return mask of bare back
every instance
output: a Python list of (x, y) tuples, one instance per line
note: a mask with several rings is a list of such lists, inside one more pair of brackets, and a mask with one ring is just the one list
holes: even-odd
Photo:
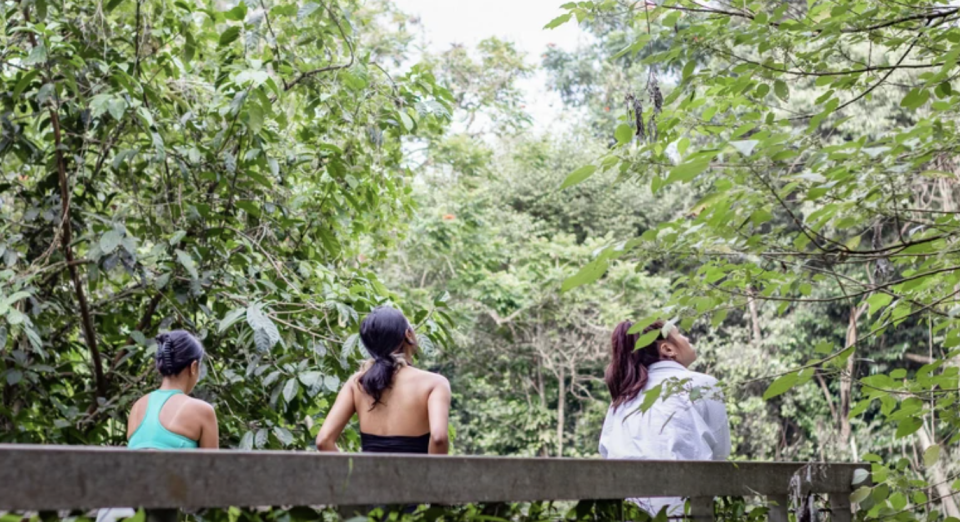
[(385, 437), (420, 437), (430, 434), (429, 453), (447, 453), (449, 444), (447, 431), (451, 396), (449, 382), (443, 376), (404, 365), (394, 372), (391, 386), (383, 392), (380, 403), (374, 405), (374, 399), (360, 386), (357, 375), (352, 376), (343, 386), (325, 420), (317, 437), (317, 448), (323, 451), (336, 451), (336, 441), (355, 412), (359, 418), (360, 430), (363, 434)]
[(395, 373), (391, 388), (384, 391), (380, 403), (375, 406), (373, 398), (365, 392), (359, 383), (355, 383), (358, 393), (354, 394), (354, 403), (359, 419), (361, 431), (372, 435), (389, 436), (421, 436), (430, 432), (428, 402), (430, 395), (438, 385), (444, 384), (438, 375), (411, 367), (402, 367)]

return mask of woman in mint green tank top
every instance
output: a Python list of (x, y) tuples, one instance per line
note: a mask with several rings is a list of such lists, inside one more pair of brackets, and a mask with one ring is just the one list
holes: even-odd
[(172, 450), (204, 448), (205, 449), (218, 449), (218, 425), (213, 407), (204, 401), (189, 397), (200, 378), (204, 350), (199, 340), (186, 331), (179, 330), (161, 334), (157, 338), (156, 367), (162, 378), (160, 388), (141, 398), (133, 406), (128, 421), (128, 448), (133, 449)]

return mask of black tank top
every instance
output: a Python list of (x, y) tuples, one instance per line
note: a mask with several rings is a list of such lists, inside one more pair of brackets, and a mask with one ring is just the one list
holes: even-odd
[(430, 434), (428, 433), (421, 436), (381, 436), (369, 434), (361, 432), (361, 443), (362, 451), (366, 453), (396, 453), (427, 454), (429, 450)]

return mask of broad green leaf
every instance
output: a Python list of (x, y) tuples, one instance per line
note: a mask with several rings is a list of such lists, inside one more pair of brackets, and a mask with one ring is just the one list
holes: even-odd
[(870, 487), (864, 486), (854, 491), (850, 496), (850, 501), (853, 503), (860, 503), (867, 499), (870, 495), (872, 490)]
[(615, 131), (615, 138), (620, 145), (629, 143), (633, 139), (634, 133), (633, 129), (629, 125), (625, 124), (619, 124)]
[(891, 295), (883, 293), (877, 293), (870, 296), (867, 300), (869, 307), (869, 312), (871, 315), (880, 309), (888, 305), (892, 302), (893, 297)]
[(586, 165), (569, 174), (560, 187), (561, 190), (578, 184), (584, 181), (592, 175), (598, 168), (594, 165)]
[(404, 128), (409, 132), (413, 130), (414, 126), (414, 123), (410, 116), (403, 110), (399, 110), (398, 113)]
[(755, 147), (759, 142), (756, 140), (745, 140), (741, 141), (733, 141), (729, 143), (743, 156), (746, 157), (750, 157)]
[(919, 430), (922, 426), (922, 420), (917, 417), (910, 417), (900, 421), (897, 427), (895, 438), (902, 438), (910, 435)]
[(710, 159), (696, 159), (696, 160), (678, 165), (671, 170), (667, 180), (667, 184), (679, 181), (682, 182), (689, 182), (709, 167), (710, 163)]
[(636, 350), (642, 349), (648, 346), (655, 341), (660, 338), (661, 332), (658, 328), (644, 334), (639, 337), (635, 345)]
[(241, 29), (237, 26), (230, 26), (220, 35), (219, 42), (219, 47), (225, 47), (231, 44), (239, 38)]
[(777, 97), (786, 102), (789, 98), (789, 89), (787, 85), (784, 81), (780, 80), (776, 80), (774, 83), (774, 91)]
[(106, 254), (111, 253), (119, 247), (122, 239), (122, 234), (115, 229), (111, 229), (102, 235), (99, 241), (99, 246), (102, 252)]
[(853, 474), (853, 477), (851, 485), (855, 486), (863, 483), (869, 479), (870, 475), (869, 471), (865, 469), (856, 469)]
[(199, 277), (195, 261), (190, 254), (182, 250), (178, 249), (175, 252), (180, 263), (193, 279), (198, 279)]
[(239, 1), (235, 7), (229, 10), (224, 12), (224, 16), (227, 20), (236, 21), (242, 21), (246, 18), (247, 12), (247, 4), (243, 1)]
[(12, 94), (13, 99), (17, 100), (35, 78), (39, 75), (40, 71), (39, 69), (33, 69), (23, 74), (23, 75), (17, 83)]
[(317, 11), (320, 7), (319, 3), (311, 2), (306, 2), (297, 12), (297, 16), (298, 20), (302, 20)]
[(220, 321), (218, 330), (218, 334), (221, 334), (245, 316), (247, 309), (245, 308), (239, 308), (227, 313)]
[(653, 406), (660, 397), (662, 390), (662, 384), (658, 384), (647, 391), (643, 393), (643, 400), (639, 408), (641, 412), (646, 413)]
[(558, 27), (563, 24), (569, 21), (571, 17), (571, 13), (566, 13), (555, 18), (546, 24), (542, 29), (552, 29)]
[(286, 383), (283, 389), (282, 393), (284, 398), (287, 403), (291, 402), (296, 396), (299, 390), (299, 386), (296, 378), (290, 378)]
[(284, 446), (288, 446), (292, 444), (295, 439), (292, 433), (287, 429), (283, 427), (278, 426), (273, 428), (273, 433), (277, 438)]
[(254, 440), (254, 435), (252, 431), (247, 431), (241, 439), (238, 449), (243, 450), (250, 450), (253, 448)]
[(793, 372), (782, 376), (773, 381), (766, 390), (763, 395), (763, 400), (768, 400), (789, 391), (797, 383), (799, 376), (797, 372)]
[(901, 106), (908, 109), (916, 109), (926, 103), (930, 96), (929, 90), (922, 88), (914, 88), (902, 99)]
[(927, 448), (924, 452), (923, 456), (924, 466), (927, 467), (931, 467), (936, 464), (940, 457), (941, 449), (938, 444), (933, 444)]
[(577, 287), (591, 283), (599, 279), (606, 271), (608, 267), (608, 262), (604, 259), (600, 259), (589, 263), (585, 265), (574, 275), (564, 280), (561, 286), (561, 291), (565, 292)]

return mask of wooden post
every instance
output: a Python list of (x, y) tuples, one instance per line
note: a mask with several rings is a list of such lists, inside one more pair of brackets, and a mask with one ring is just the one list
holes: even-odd
[(787, 495), (767, 495), (767, 501), (769, 510), (768, 521), (771, 522), (788, 522), (789, 518), (789, 500)]
[(690, 510), (691, 514), (690, 518), (697, 521), (706, 520), (714, 520), (714, 497), (692, 497), (690, 500)]
[(848, 493), (831, 493), (829, 496), (830, 501), (831, 517), (832, 522), (850, 522), (852, 519), (852, 508)]

